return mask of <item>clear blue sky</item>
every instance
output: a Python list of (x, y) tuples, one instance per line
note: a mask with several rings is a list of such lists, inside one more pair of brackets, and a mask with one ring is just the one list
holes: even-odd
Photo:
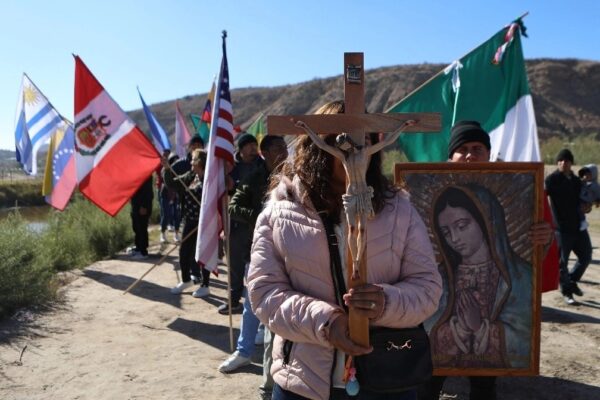
[(207, 92), (220, 64), (221, 54), (221, 30), (228, 30), (228, 53), (231, 87), (272, 86), (302, 82), (318, 77), (330, 77), (342, 73), (343, 53), (347, 51), (365, 52), (365, 68), (420, 63), (448, 63), (464, 55), (515, 18), (529, 10), (525, 23), (530, 37), (524, 41), (525, 58), (576, 58), (600, 61), (600, 0), (561, 1), (555, 0), (408, 1), (380, 0), (361, 1), (341, 0), (268, 1), (254, 0), (163, 0), (77, 1), (3, 0), (0, 5), (0, 148), (14, 150), (14, 117), (22, 73), (26, 73), (64, 116), (73, 120), (74, 63), (71, 53), (78, 54), (116, 101), (127, 111), (142, 107), (135, 88), (138, 84), (147, 103), (152, 104)]

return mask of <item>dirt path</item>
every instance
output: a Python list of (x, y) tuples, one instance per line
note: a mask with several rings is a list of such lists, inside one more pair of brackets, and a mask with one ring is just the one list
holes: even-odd
[[(124, 255), (117, 259), (99, 262), (78, 273), (68, 275), (72, 281), (62, 289), (63, 300), (51, 310), (42, 312), (21, 312), (11, 319), (0, 322), (0, 399), (94, 399), (257, 399), (262, 370), (261, 361), (262, 347), (258, 348), (257, 362), (235, 374), (223, 375), (215, 370), (229, 352), (228, 318), (217, 313), (215, 307), (225, 299), (226, 276), (224, 272), (213, 281), (210, 299), (194, 299), (189, 291), (181, 296), (173, 296), (168, 290), (176, 283), (173, 257), (149, 274), (144, 282), (131, 295), (123, 295), (123, 290), (146, 270), (156, 259), (134, 262)], [(565, 306), (558, 292), (544, 293), (542, 315), (541, 376), (530, 378), (503, 378), (498, 381), (499, 399), (600, 399), (600, 250), (595, 248), (592, 262), (581, 286), (585, 293), (580, 306)], [(448, 380), (450, 392), (458, 393), (457, 399), (467, 399), (461, 377)], [(593, 243), (600, 245), (600, 234), (592, 236)], [(238, 327), (240, 315), (235, 315), (233, 327)]]

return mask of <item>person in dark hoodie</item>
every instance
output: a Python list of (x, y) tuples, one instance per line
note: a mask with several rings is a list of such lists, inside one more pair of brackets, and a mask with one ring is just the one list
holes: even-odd
[[(248, 223), (238, 220), (232, 218), (230, 224), (230, 261), (229, 272), (231, 276), (231, 313), (242, 313), (244, 307), (240, 302), (244, 288), (244, 280), (245, 266), (250, 257), (249, 253), (252, 237), (252, 233)], [(258, 153), (258, 143), (255, 137), (247, 133), (239, 135), (237, 142), (237, 150), (235, 156), (235, 164), (229, 175), (231, 179), (229, 185), (230, 195), (232, 196), (242, 180), (258, 167), (265, 163)], [(229, 315), (229, 305), (225, 303), (218, 307), (218, 313), (225, 315)]]
[[(577, 304), (572, 295), (582, 296), (583, 292), (579, 287), (577, 283), (583, 275), (591, 260), (592, 250), (590, 238), (586, 227), (581, 225), (581, 216), (583, 212), (589, 212), (589, 204), (581, 201), (582, 182), (573, 172), (574, 157), (569, 149), (562, 149), (556, 156), (557, 169), (545, 179), (546, 191), (551, 201), (553, 214), (555, 218), (557, 227), (556, 233), (559, 245), (560, 257), (559, 267), (560, 287), (564, 300), (569, 305)], [(570, 271), (568, 267), (569, 257), (572, 250), (577, 257), (577, 261)]]

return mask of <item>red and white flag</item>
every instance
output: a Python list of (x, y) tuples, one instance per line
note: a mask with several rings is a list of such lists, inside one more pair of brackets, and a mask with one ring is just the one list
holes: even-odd
[(233, 126), (233, 117), (229, 84), (229, 77), (225, 43), (226, 33), (223, 33), (223, 57), (214, 97), (212, 112), (210, 134), (207, 155), (207, 165), (204, 177), (198, 233), (196, 248), (196, 260), (205, 268), (211, 271), (216, 271), (218, 258), (218, 241), (220, 233), (223, 229), (222, 215), (228, 211), (221, 209), (221, 197), (226, 195), (225, 172), (225, 162), (234, 163), (234, 146), (233, 141), (235, 133)]
[(75, 55), (75, 97), (74, 102), (75, 124), (75, 163), (80, 192), (92, 202), (111, 216), (115, 216), (142, 184), (160, 164), (160, 157), (154, 146), (146, 136), (134, 123), (110, 96), (79, 57)]
[(175, 137), (176, 147), (175, 151), (177, 155), (181, 158), (185, 158), (187, 154), (187, 145), (191, 139), (191, 135), (187, 128), (179, 107), (178, 102), (176, 102), (175, 108), (176, 108), (175, 131)]

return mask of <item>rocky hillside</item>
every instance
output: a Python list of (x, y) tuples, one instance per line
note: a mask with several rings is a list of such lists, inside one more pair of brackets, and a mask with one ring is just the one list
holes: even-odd
[[(527, 67), (537, 118), (539, 132), (541, 140), (554, 136), (569, 138), (581, 135), (596, 134), (600, 140), (600, 62), (566, 59), (538, 59), (527, 61)], [(266, 114), (298, 114), (309, 113), (325, 102), (343, 97), (343, 89), (341, 76), (317, 79), (302, 83), (276, 87), (259, 87), (236, 89), (232, 91), (232, 96), (235, 124), (246, 129), (262, 112)], [(383, 112), (446, 66), (442, 64), (422, 64), (379, 68), (366, 71), (366, 93), (367, 109), (372, 112)], [(174, 100), (150, 106), (157, 118), (166, 130), (172, 135), (174, 131)], [(206, 100), (206, 94), (187, 96), (179, 100), (182, 112), (199, 114), (203, 108)], [(144, 131), (148, 130), (148, 125), (141, 109), (129, 113)]]

